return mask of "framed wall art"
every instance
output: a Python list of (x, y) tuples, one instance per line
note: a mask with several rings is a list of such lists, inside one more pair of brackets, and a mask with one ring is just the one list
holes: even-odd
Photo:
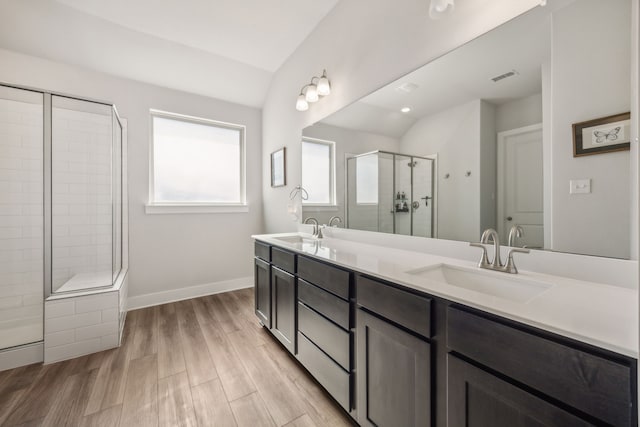
[(630, 113), (624, 113), (572, 124), (573, 134), (574, 157), (612, 152), (617, 151), (630, 150)]
[(286, 147), (284, 147), (271, 153), (271, 187), (281, 187), (286, 185)]

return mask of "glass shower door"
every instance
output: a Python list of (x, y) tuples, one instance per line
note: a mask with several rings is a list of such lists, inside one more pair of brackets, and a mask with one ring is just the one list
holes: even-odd
[(425, 158), (413, 158), (412, 167), (413, 176), (412, 197), (412, 235), (423, 237), (433, 237), (433, 214), (434, 210), (433, 187), (433, 160)]
[(44, 170), (43, 119), (44, 94), (39, 92), (0, 86), (0, 349), (41, 341), (43, 337), (44, 265), (44, 189), (43, 174)]
[(114, 198), (113, 187), (118, 185), (111, 170), (114, 158), (120, 155), (114, 144), (112, 107), (108, 105), (54, 95), (52, 99), (52, 292), (64, 292), (111, 286), (114, 275)]

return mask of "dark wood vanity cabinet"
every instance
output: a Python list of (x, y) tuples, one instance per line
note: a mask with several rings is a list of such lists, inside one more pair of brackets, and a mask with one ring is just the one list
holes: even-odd
[(272, 309), (271, 330), (273, 334), (292, 354), (296, 354), (297, 310), (297, 290), (295, 273), (296, 271), (296, 260), (297, 256), (293, 253), (272, 246), (271, 251), (271, 303)]
[(358, 421), (360, 425), (385, 427), (404, 426), (431, 426), (431, 350), (428, 342), (362, 309), (357, 309), (357, 371)]
[[(472, 425), (477, 421), (486, 419), (487, 423), (476, 424), (497, 426), (530, 425), (558, 426), (591, 425), (637, 426), (636, 383), (637, 361), (493, 315), (458, 305), (449, 305), (447, 309), (448, 378), (449, 423), (452, 427)], [(511, 420), (521, 420), (514, 424)]]
[(274, 335), (291, 353), (295, 354), (296, 350), (296, 289), (295, 276), (274, 266), (271, 270), (272, 296), (272, 324), (271, 329)]
[(637, 360), (399, 285), (350, 271), (340, 267), (256, 241), (255, 276), (256, 316), (342, 407), (362, 426), (512, 427), (547, 426), (637, 426)]
[(297, 358), (345, 410), (354, 416), (355, 401), (354, 396), (353, 321), (351, 297), (353, 293), (352, 287), (353, 273), (334, 266), (316, 261), (301, 255), (298, 259), (298, 320), (299, 350)]
[(592, 424), (504, 380), (462, 360), (453, 355), (447, 355), (448, 373), (448, 427), (471, 427), (475, 426), (484, 427), (522, 427), (535, 426), (564, 427), (591, 426)]
[(254, 269), (254, 284), (255, 314), (263, 325), (270, 329), (271, 327), (271, 279), (270, 252), (270, 247), (259, 242), (255, 242), (255, 248)]
[(358, 276), (356, 289), (358, 306), (356, 319), (357, 343), (357, 373), (358, 421), (360, 425), (385, 427), (400, 426), (432, 426), (432, 349), (428, 339), (431, 335), (431, 299), (398, 289), (378, 281), (362, 276)]

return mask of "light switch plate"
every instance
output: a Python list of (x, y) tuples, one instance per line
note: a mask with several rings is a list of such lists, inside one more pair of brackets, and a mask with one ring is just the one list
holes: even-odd
[(577, 179), (575, 180), (570, 180), (570, 194), (586, 194), (591, 193), (591, 179)]

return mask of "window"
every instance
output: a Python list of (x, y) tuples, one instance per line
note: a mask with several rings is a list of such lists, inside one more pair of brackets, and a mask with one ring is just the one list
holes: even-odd
[[(245, 205), (245, 187), (244, 148), (245, 126), (236, 125), (151, 110), (152, 146), (151, 151), (150, 202), (147, 208), (147, 213), (160, 213), (155, 207), (175, 206), (216, 207), (236, 207)], [(174, 209), (167, 212), (182, 212), (190, 209)], [(199, 208), (194, 211), (204, 211)]]
[(356, 157), (356, 204), (378, 204), (378, 155), (368, 155), (366, 156)]
[(302, 187), (306, 189), (308, 194), (308, 200), (302, 201), (306, 205), (335, 205), (335, 166), (334, 143), (330, 141), (317, 140), (317, 139), (304, 138), (302, 141)]

